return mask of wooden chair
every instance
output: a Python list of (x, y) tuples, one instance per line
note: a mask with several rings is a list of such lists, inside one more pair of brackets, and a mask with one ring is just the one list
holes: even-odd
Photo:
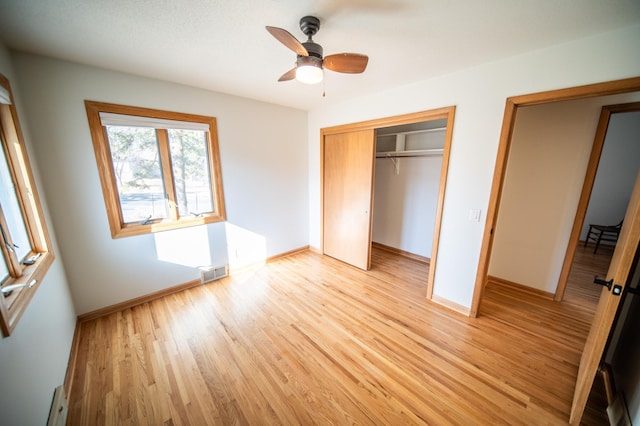
[(597, 251), (599, 246), (602, 241), (617, 242), (623, 221), (616, 225), (606, 225), (590, 224), (588, 233), (584, 243), (585, 248), (589, 241), (595, 241), (594, 255)]

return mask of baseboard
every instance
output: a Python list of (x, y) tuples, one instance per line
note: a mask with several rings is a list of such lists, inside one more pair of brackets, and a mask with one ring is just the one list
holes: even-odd
[(151, 293), (102, 308), (86, 313), (82, 314), (78, 316), (78, 321), (83, 322), (95, 319), (114, 313), (157, 299), (201, 285), (201, 281), (199, 279), (171, 287), (155, 292)]
[(392, 253), (414, 260), (418, 261), (423, 263), (430, 264), (430, 258), (409, 252), (393, 247), (385, 245), (381, 243), (376, 242), (372, 242), (372, 247)]
[(65, 392), (68, 399), (72, 390), (72, 386), (76, 368), (77, 357), (79, 345), (81, 322), (76, 320), (76, 323), (72, 343), (69, 358), (66, 372), (65, 377), (64, 384)]
[(278, 254), (267, 258), (265, 262), (268, 263), (286, 257), (298, 254), (304, 252), (308, 251), (311, 247), (308, 245)]
[(612, 405), (614, 403), (616, 395), (616, 388), (613, 373), (609, 364), (602, 362), (597, 370), (600, 375), (602, 380), (603, 380), (607, 402), (608, 405)]
[(309, 251), (311, 251), (313, 253), (322, 255), (323, 254), (321, 249), (319, 247), (309, 246)]
[(463, 306), (449, 300), (436, 295), (432, 295), (431, 301), (448, 309), (455, 312), (463, 315), (469, 318), (471, 313), (470, 308)]
[(488, 283), (492, 283), (497, 285), (506, 287), (520, 291), (535, 296), (545, 299), (550, 300), (554, 300), (554, 293), (547, 292), (539, 289), (534, 288), (518, 283), (504, 279), (489, 275), (488, 278)]
[[(202, 285), (200, 280), (194, 280), (189, 282), (178, 285), (122, 302), (79, 315), (77, 318), (77, 322), (83, 322), (91, 320), (117, 312), (145, 303), (198, 286)], [(308, 250), (310, 246), (306, 246), (278, 254), (267, 258), (263, 263), (268, 263), (276, 260), (285, 257), (300, 253)], [(230, 274), (256, 265), (252, 264), (230, 270)]]

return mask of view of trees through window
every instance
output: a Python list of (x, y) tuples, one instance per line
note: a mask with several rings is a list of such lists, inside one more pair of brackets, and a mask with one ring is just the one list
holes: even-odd
[[(11, 176), (8, 163), (0, 139), (0, 229), (1, 233), (0, 237), (2, 242), (8, 251), (7, 256), (14, 256), (17, 263), (22, 262), (32, 249), (29, 238), (22, 211), (20, 207), (15, 185)], [(0, 283), (9, 277), (9, 265), (10, 260), (0, 256)]]
[(203, 131), (169, 129), (168, 132), (169, 142), (179, 213), (182, 217), (188, 214), (196, 215), (213, 210), (210, 187), (209, 162), (206, 146), (206, 135)]
[(165, 132), (171, 164), (172, 177), (179, 216), (193, 215), (197, 216), (204, 212), (213, 212), (206, 133), (198, 130), (164, 129), (157, 130), (153, 128), (122, 126), (106, 126), (113, 165), (124, 223), (167, 218), (169, 214), (167, 192), (163, 172), (160, 142), (165, 138), (158, 138), (158, 132)]

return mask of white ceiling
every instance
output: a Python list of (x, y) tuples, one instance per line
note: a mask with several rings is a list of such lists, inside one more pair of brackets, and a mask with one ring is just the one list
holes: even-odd
[[(0, 0), (0, 38), (6, 46), (19, 50), (304, 109), (311, 109), (321, 104), (372, 91), (379, 91), (502, 58), (630, 25), (640, 22), (640, 0)], [(277, 78), (294, 65), (295, 55), (272, 37), (263, 27), (269, 25), (284, 28), (301, 40), (305, 38), (299, 29), (298, 22), (303, 15), (314, 15), (321, 19), (321, 28), (313, 40), (323, 46), (325, 55), (343, 52), (365, 53), (371, 58), (367, 70), (362, 75), (346, 75), (326, 71), (324, 85), (308, 86), (296, 81), (278, 83)]]

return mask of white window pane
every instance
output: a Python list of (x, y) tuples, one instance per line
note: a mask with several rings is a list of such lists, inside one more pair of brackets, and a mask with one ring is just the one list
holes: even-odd
[(179, 215), (184, 216), (214, 211), (212, 196), (211, 183), (206, 133), (202, 131), (169, 129), (168, 134), (176, 195)]
[(162, 219), (168, 216), (163, 179), (158, 146), (155, 130), (150, 128), (145, 128), (121, 126), (107, 126), (107, 131), (122, 213), (124, 223), (140, 222), (149, 219)]
[(163, 119), (155, 117), (136, 116), (104, 112), (100, 112), (99, 115), (103, 126), (119, 126), (142, 127), (160, 129), (179, 129), (190, 130), (209, 131), (210, 127), (207, 123), (195, 122), (191, 122), (176, 120)]
[(0, 205), (2, 208), (8, 228), (8, 232), (11, 237), (18, 260), (22, 261), (32, 250), (27, 231), (18, 200), (14, 184), (10, 174), (5, 154), (0, 142)]

